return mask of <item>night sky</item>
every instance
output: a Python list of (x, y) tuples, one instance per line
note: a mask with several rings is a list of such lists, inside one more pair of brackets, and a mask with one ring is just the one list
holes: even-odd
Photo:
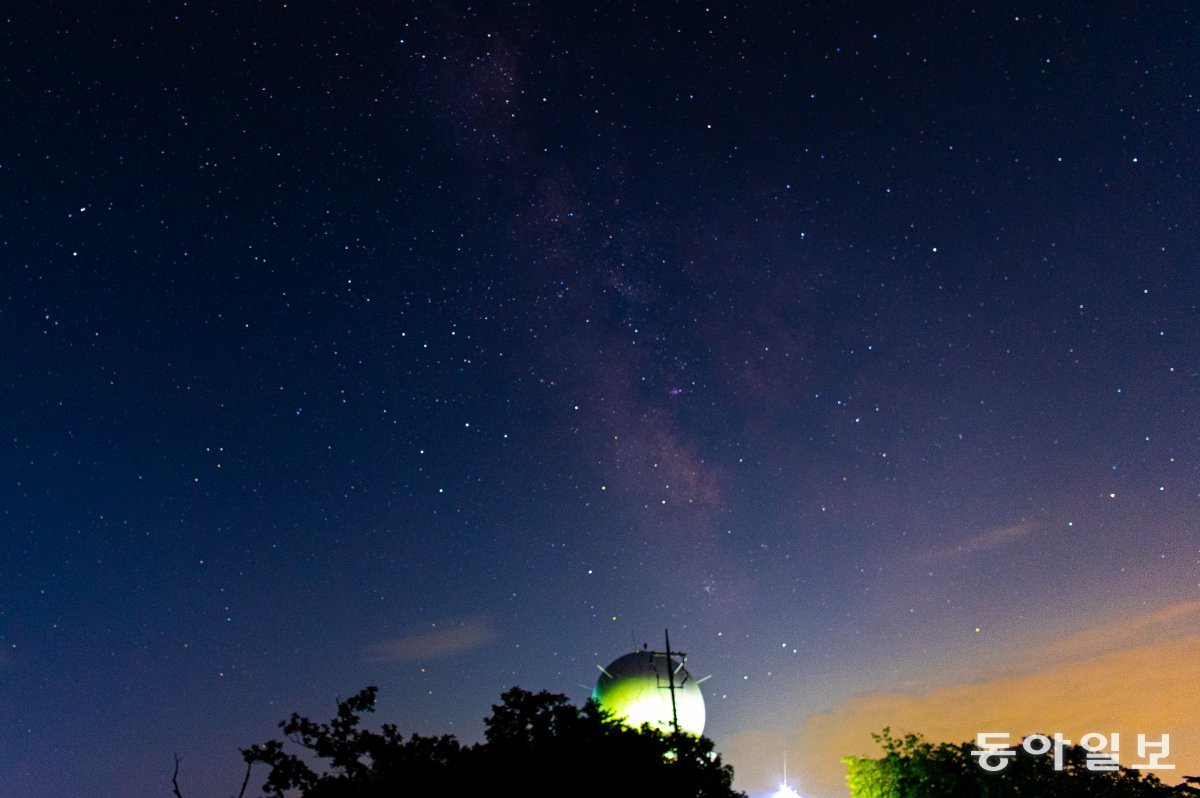
[(236, 794), (243, 771), (238, 749), (273, 737), (292, 710), (326, 720), (337, 698), (379, 684), (378, 721), (475, 742), (491, 706), (510, 685), (586, 698), (602, 664), (669, 631), (705, 687), (711, 735), (750, 793), (774, 788), (783, 772), (808, 796), (842, 796), (840, 755), (877, 752), (868, 735), (888, 725), (959, 743), (981, 732), (1123, 732), (1122, 761), (1137, 761), (1136, 734), (1172, 734), (1170, 783), (1200, 768), (1200, 21), (1192, 3), (446, 3), (18, 3), (0, 13), (0, 767), (0, 794), (33, 798), (168, 795), (175, 752), (185, 798)]

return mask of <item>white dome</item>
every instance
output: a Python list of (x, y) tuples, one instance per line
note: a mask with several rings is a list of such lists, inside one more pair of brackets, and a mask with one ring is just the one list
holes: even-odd
[(668, 658), (663, 654), (644, 650), (627, 654), (613, 661), (601, 674), (592, 693), (592, 698), (602, 707), (631, 727), (639, 727), (646, 722), (666, 732), (673, 731), (670, 680), (673, 671), (675, 687), (675, 704), (680, 730), (697, 736), (702, 735), (705, 721), (705, 706), (699, 686), (678, 660), (672, 658), (668, 669)]

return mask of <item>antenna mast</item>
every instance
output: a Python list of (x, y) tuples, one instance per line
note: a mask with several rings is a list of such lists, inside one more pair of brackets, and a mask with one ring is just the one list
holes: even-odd
[(667, 686), (670, 692), (672, 713), (672, 723), (675, 734), (681, 734), (678, 718), (676, 699), (675, 671), (672, 667), (672, 655), (677, 653), (681, 658), (680, 668), (682, 667), (683, 659), (687, 656), (682, 652), (672, 652), (669, 640), (669, 629), (664, 629), (664, 635), (666, 647), (664, 654), (666, 659), (665, 668), (667, 674), (668, 682)]

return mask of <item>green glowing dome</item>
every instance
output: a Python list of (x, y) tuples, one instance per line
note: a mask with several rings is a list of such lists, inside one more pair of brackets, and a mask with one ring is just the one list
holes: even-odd
[(698, 736), (702, 734), (705, 721), (705, 706), (699, 685), (676, 659), (672, 659), (668, 670), (667, 657), (662, 654), (643, 650), (627, 654), (615, 660), (603, 670), (592, 693), (593, 700), (630, 726), (639, 727), (645, 722), (668, 732), (672, 730), (672, 712), (670, 684), (670, 671), (674, 671), (675, 701), (680, 730), (686, 733)]

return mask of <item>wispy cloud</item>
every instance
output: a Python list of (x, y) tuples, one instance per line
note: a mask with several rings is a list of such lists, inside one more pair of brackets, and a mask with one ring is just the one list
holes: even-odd
[(498, 635), (490, 624), (476, 620), (461, 620), (456, 622), (433, 624), (427, 631), (372, 643), (366, 647), (367, 661), (379, 663), (402, 663), (434, 660), (457, 656), (484, 646), (496, 639)]
[(1165, 606), (1137, 616), (1122, 623), (1085, 629), (1060, 641), (1050, 644), (1035, 652), (1036, 658), (1044, 662), (1055, 662), (1071, 661), (1185, 636), (1200, 633), (1200, 601), (1188, 601)]
[(916, 559), (922, 561), (951, 559), (994, 550), (1011, 545), (1027, 538), (1036, 531), (1036, 526), (1030, 522), (1019, 523), (990, 528), (958, 542), (923, 551), (916, 555)]
[(955, 547), (956, 551), (969, 554), (991, 550), (1014, 543), (1025, 538), (1030, 535), (1034, 528), (1032, 524), (1023, 522), (1016, 524), (989, 529), (962, 542)]
[[(1153, 610), (1117, 628), (1098, 626), (1067, 639), (1040, 664), (1023, 655), (1021, 661), (1035, 663), (1023, 672), (969, 684), (956, 684), (922, 694), (893, 692), (856, 696), (837, 705), (831, 711), (802, 718), (791, 730), (748, 730), (731, 738), (723, 747), (738, 774), (738, 787), (754, 793), (775, 788), (769, 778), (778, 771), (780, 754), (786, 750), (792, 779), (804, 794), (818, 798), (842, 798), (848, 795), (841, 758), (850, 755), (879, 756), (879, 749), (869, 735), (890, 726), (894, 732), (917, 732), (936, 742), (971, 742), (980, 731), (1009, 732), (1014, 743), (1026, 734), (1060, 732), (1073, 741), (1088, 732), (1121, 733), (1120, 761), (1128, 766), (1138, 760), (1137, 735), (1143, 733), (1154, 739), (1169, 732), (1173, 770), (1156, 774), (1169, 784), (1200, 770), (1200, 716), (1195, 698), (1195, 685), (1200, 683), (1199, 602), (1188, 602)], [(1106, 634), (1114, 641), (1110, 646), (1098, 643)], [(1052, 656), (1074, 658), (1054, 663)], [(1171, 635), (1168, 639), (1153, 639), (1160, 633)]]

